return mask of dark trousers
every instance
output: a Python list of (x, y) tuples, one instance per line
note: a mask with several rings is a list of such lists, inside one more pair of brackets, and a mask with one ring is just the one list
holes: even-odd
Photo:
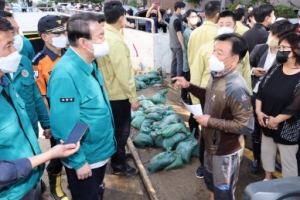
[(259, 123), (257, 117), (255, 110), (256, 108), (255, 104), (256, 98), (256, 93), (253, 93), (252, 98), (251, 96), (251, 101), (253, 108), (254, 120), (255, 118), (254, 125), (254, 131), (252, 133), (252, 150), (254, 158), (254, 160), (260, 160), (261, 150), (261, 132), (262, 128)]
[(70, 190), (72, 197), (73, 200), (98, 200), (99, 196), (98, 191), (99, 193), (99, 185), (103, 182), (106, 168), (106, 165), (103, 166), (98, 168), (92, 169), (92, 176), (86, 179), (82, 180), (78, 180), (76, 172), (76, 170), (65, 167), (65, 169), (67, 176)]
[(172, 54), (171, 71), (171, 78), (173, 78), (177, 76), (182, 76), (183, 62), (183, 52), (182, 48), (171, 48)]
[[(47, 171), (52, 174), (57, 174), (61, 172), (62, 170), (63, 165), (62, 164), (60, 160), (61, 159), (54, 159), (50, 160), (50, 161), (47, 167)], [(52, 136), (50, 139), (51, 148), (55, 146), (56, 145), (56, 141)]]
[(130, 134), (131, 112), (131, 103), (127, 100), (120, 100), (116, 101), (110, 101), (111, 106), (113, 114), (115, 126), (115, 136), (117, 143), (117, 151), (111, 158), (111, 165), (114, 171), (117, 172), (123, 171), (126, 169), (125, 148), (128, 138)]
[(203, 134), (203, 130), (201, 130), (200, 142), (199, 155), (200, 166), (204, 167), (204, 160), (205, 146)]
[(35, 187), (29, 191), (26, 195), (21, 198), (21, 200), (42, 200), (41, 185), (41, 181), (39, 181)]

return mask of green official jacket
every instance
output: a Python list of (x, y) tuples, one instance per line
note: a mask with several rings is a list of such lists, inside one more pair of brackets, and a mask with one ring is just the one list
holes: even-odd
[(5, 76), (10, 79), (18, 93), (23, 100), (24, 101), (26, 110), (31, 122), (33, 128), (38, 139), (39, 128), (38, 130), (38, 120), (43, 128), (49, 127), (50, 124), (47, 110), (41, 95), (34, 78), (34, 74), (31, 62), (26, 56), (22, 55), (21, 61), (17, 70), (14, 74), (12, 80), (10, 75), (6, 74)]
[(21, 35), (23, 42), (23, 46), (20, 52), (19, 52), (20, 54), (25, 56), (31, 61), (35, 56), (35, 52), (33, 47), (30, 41), (25, 37)]
[[(112, 112), (108, 98), (105, 90), (102, 76), (95, 63), (87, 64), (70, 46), (64, 55), (55, 65), (50, 77), (47, 93), (47, 96), (50, 100), (50, 125), (52, 134), (58, 143), (60, 139), (65, 140), (74, 127), (77, 123), (90, 124), (89, 128), (80, 141), (81, 146), (78, 152), (69, 157), (61, 160), (66, 164), (77, 170), (81, 168), (86, 162), (93, 164), (108, 159), (116, 150), (116, 144), (114, 136), (114, 125)], [(97, 80), (92, 75), (93, 69)]]
[[(7, 86), (3, 86), (3, 78), (5, 81), (10, 83), (9, 79), (4, 76), (2, 79), (0, 86), (0, 159), (10, 161), (22, 158), (26, 158), (31, 157), (37, 155), (41, 153), (36, 136), (33, 130), (29, 119), (25, 109), (25, 104), (16, 90), (13, 84), (8, 84)], [(14, 182), (1, 189), (0, 190), (0, 199), (6, 200), (11, 199), (20, 199), (34, 187), (40, 181), (43, 174), (44, 169), (44, 165), (40, 165), (40, 166), (33, 169), (29, 175)], [(14, 106), (14, 108), (10, 105), (6, 99), (3, 94), (3, 89), (6, 93), (8, 97), (9, 96)]]

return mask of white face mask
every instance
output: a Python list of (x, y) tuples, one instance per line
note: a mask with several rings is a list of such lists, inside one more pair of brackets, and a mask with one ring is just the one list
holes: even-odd
[(109, 53), (109, 48), (110, 50), (108, 42), (106, 40), (101, 44), (94, 44), (88, 41), (89, 43), (93, 45), (94, 51), (93, 51), (89, 49), (87, 49), (88, 51), (93, 52), (95, 58), (99, 58), (104, 57)]
[(181, 10), (181, 15), (184, 15), (185, 14), (185, 10)]
[(18, 52), (20, 52), (22, 50), (23, 46), (23, 40), (21, 36), (22, 35), (15, 35), (14, 38), (14, 42), (13, 46), (15, 47)]
[(221, 72), (224, 71), (225, 67), (224, 62), (225, 62), (231, 59), (232, 57), (222, 62), (218, 60), (218, 58), (213, 54), (212, 54), (209, 59), (209, 63), (211, 71), (217, 72)]
[(273, 18), (271, 23), (272, 23), (273, 25), (276, 20), (276, 16), (274, 14), (274, 18)]
[(52, 45), (57, 48), (60, 49), (65, 48), (67, 43), (67, 38), (65, 34), (61, 34), (61, 35), (57, 37), (53, 37), (52, 40)]
[(247, 9), (251, 12), (252, 10), (253, 12), (253, 7), (251, 7)]
[(196, 18), (192, 18), (191, 17), (190, 22), (192, 25), (196, 25), (198, 21), (198, 19)]
[(22, 57), (21, 56), (18, 52), (19, 51), (16, 51), (10, 54), (6, 57), (1, 57), (0, 60), (0, 70), (4, 73), (15, 73), (17, 70), (20, 63)]
[(221, 28), (216, 31), (218, 31), (218, 35), (220, 35), (228, 33), (233, 33), (234, 32), (234, 28), (224, 27)]
[(256, 24), (256, 20), (253, 18), (252, 20), (254, 24)]

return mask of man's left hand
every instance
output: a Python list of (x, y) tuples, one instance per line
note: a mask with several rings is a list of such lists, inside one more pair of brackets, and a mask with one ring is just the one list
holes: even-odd
[(46, 139), (50, 139), (52, 136), (51, 130), (49, 129), (45, 129), (43, 133), (43, 135), (44, 135)]
[(210, 117), (210, 115), (198, 115), (193, 117), (199, 124), (200, 125), (204, 127), (207, 127), (208, 121)]

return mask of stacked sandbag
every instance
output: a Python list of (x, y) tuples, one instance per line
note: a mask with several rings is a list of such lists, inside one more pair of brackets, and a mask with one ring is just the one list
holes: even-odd
[(154, 147), (166, 149), (166, 151), (152, 158), (148, 169), (151, 174), (160, 170), (165, 170), (183, 167), (183, 163), (190, 163), (191, 156), (199, 156), (199, 145), (193, 134), (188, 131), (184, 123), (170, 105), (165, 105), (166, 99), (165, 95), (169, 90), (164, 90), (151, 97), (147, 98), (142, 95), (138, 98), (141, 107), (136, 111), (132, 111), (132, 118), (131, 125), (135, 128), (140, 130), (140, 132), (133, 140), (134, 145), (140, 148)]
[(136, 87), (137, 92), (138, 90), (147, 88), (147, 84), (148, 85), (162, 84), (163, 82), (162, 75), (161, 77), (160, 72), (156, 71), (152, 70), (154, 71), (150, 71), (146, 74), (139, 74), (135, 75), (134, 80), (135, 78)]

